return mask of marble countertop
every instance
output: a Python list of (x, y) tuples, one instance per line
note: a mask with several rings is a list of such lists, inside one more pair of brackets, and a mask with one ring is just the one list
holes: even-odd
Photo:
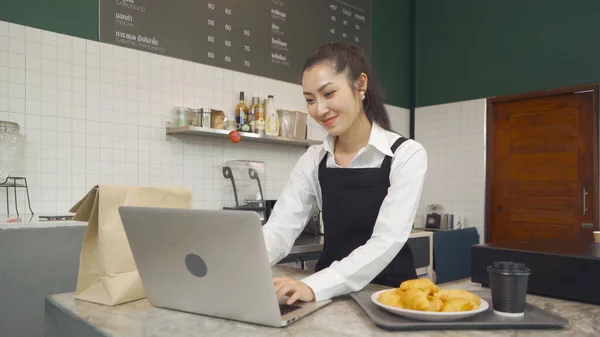
[[(76, 300), (73, 292), (48, 296), (48, 304), (53, 305), (59, 309), (109, 336), (121, 337), (146, 336), (243, 336), (388, 336), (394, 334), (405, 336), (553, 336), (600, 336), (600, 306), (582, 303), (529, 295), (526, 301), (543, 309), (567, 318), (570, 322), (565, 329), (559, 330), (462, 330), (398, 332), (391, 332), (378, 328), (349, 296), (342, 296), (335, 299), (333, 303), (298, 321), (285, 328), (274, 328), (152, 307), (145, 299), (113, 307)], [(273, 269), (274, 276), (286, 276), (300, 278), (309, 273), (303, 270), (276, 265)], [(460, 288), (468, 290), (480, 289), (479, 285), (466, 281), (440, 285), (444, 288)], [(364, 290), (377, 290), (383, 287), (370, 285)]]

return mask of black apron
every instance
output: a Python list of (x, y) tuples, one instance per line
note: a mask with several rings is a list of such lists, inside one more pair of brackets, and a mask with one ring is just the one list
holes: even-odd
[[(386, 156), (383, 161), (380, 168), (362, 168), (358, 169), (338, 168), (327, 168), (326, 164), (329, 152), (327, 153), (319, 164), (319, 180), (322, 193), (322, 213), (324, 224), (324, 245), (322, 253), (316, 265), (315, 272), (330, 266), (332, 262), (341, 260), (346, 257), (354, 250), (363, 245), (371, 238), (376, 220), (382, 203), (388, 192), (392, 157)], [(412, 251), (407, 243), (386, 268), (370, 282), (397, 288), (404, 281), (417, 278)], [(407, 139), (401, 136), (390, 148), (393, 153)]]

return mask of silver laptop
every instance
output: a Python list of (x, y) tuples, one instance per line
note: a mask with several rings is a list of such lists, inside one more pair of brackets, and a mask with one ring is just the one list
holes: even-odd
[(285, 299), (278, 301), (273, 283), (273, 278), (263, 237), (261, 221), (257, 213), (250, 211), (229, 211), (157, 208), (121, 206), (119, 212), (148, 301), (152, 306), (276, 327), (285, 326), (328, 304), (331, 300), (304, 303), (298, 301), (291, 306), (285, 304)]

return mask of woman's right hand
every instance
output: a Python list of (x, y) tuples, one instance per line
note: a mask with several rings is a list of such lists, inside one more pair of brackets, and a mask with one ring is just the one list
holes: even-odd
[(313, 290), (309, 286), (302, 282), (291, 278), (274, 278), (274, 283), (276, 290), (277, 298), (280, 299), (284, 296), (289, 296), (289, 299), (285, 302), (289, 305), (293, 304), (298, 300), (305, 302), (309, 302), (315, 300), (315, 296)]

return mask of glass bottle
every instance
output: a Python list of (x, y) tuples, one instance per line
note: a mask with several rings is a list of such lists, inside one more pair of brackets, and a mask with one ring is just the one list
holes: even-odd
[(237, 127), (240, 130), (242, 130), (243, 126), (247, 124), (248, 108), (244, 101), (244, 93), (245, 92), (241, 91), (239, 97), (239, 103), (236, 105), (235, 110), (235, 115)]
[(249, 114), (248, 116), (250, 127), (251, 132), (256, 133), (257, 133), (256, 120), (258, 107), (259, 105), (259, 99), (258, 97), (254, 97), (253, 96), (251, 105), (249, 108)]
[(265, 135), (265, 107), (262, 101), (259, 98), (258, 105), (256, 115), (255, 128), (256, 126), (256, 133), (261, 135)]

